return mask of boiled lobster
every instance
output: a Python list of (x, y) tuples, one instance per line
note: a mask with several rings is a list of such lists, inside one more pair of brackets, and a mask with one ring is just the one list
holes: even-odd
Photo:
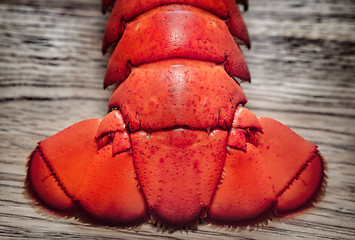
[(320, 195), (324, 182), (325, 162), (314, 144), (308, 142), (281, 123), (265, 117), (257, 117), (244, 106), (247, 101), (238, 81), (250, 81), (249, 72), (238, 43), (250, 47), (248, 32), (237, 3), (248, 6), (247, 0), (144, 0), (102, 0), (102, 10), (111, 12), (104, 34), (103, 52), (114, 45), (104, 80), (104, 87), (117, 84), (109, 103), (109, 113), (105, 118), (84, 120), (40, 142), (29, 158), (27, 183), (31, 193), (46, 206), (56, 211), (74, 215), (78, 213), (103, 223), (125, 226), (137, 225), (149, 219), (170, 228), (194, 228), (201, 219), (215, 224), (233, 226), (253, 225), (272, 217), (285, 215), (309, 206)]

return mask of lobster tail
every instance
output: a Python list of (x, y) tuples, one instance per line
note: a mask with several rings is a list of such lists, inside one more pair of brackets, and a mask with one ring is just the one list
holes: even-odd
[[(30, 157), (28, 183), (39, 199), (49, 207), (59, 211), (73, 212), (79, 210), (97, 220), (119, 225), (132, 225), (140, 223), (150, 217), (171, 228), (193, 228), (201, 218), (216, 224), (234, 226), (255, 224), (266, 219), (277, 212), (287, 214), (309, 205), (318, 195), (324, 179), (324, 161), (316, 147), (279, 122), (266, 118), (258, 118), (250, 111), (243, 107), (248, 100), (236, 79), (250, 82), (250, 74), (239, 46), (240, 42), (250, 48), (249, 34), (235, 0), (166, 0), (154, 1), (122, 0), (118, 4), (111, 0), (102, 0), (102, 12), (112, 9), (105, 31), (102, 48), (103, 52), (116, 43), (108, 64), (103, 86), (117, 85), (109, 102), (110, 113), (102, 120), (94, 119), (80, 122), (41, 142)], [(247, 9), (248, 1), (237, 1)]]

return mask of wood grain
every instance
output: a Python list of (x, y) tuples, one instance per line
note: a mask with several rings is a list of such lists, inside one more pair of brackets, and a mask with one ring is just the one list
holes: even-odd
[(355, 58), (355, 3), (351, 0), (346, 1), (288, 0), (250, 1), (250, 10), (244, 15), (252, 40), (252, 50), (243, 49), (252, 75), (252, 84), (242, 83), (249, 100), (247, 106), (258, 115), (267, 116), (280, 120), (307, 139), (318, 145), (328, 164), (328, 186), (324, 198), (312, 208), (305, 212), (280, 221), (274, 221), (253, 231), (245, 230), (237, 231), (203, 225), (195, 232), (162, 233), (148, 223), (132, 230), (101, 226), (94, 226), (77, 220), (57, 217), (42, 210), (24, 194), (27, 158), (37, 142), (78, 121), (89, 118), (102, 118), (106, 113), (110, 90), (102, 90), (102, 83), (108, 56), (102, 56), (100, 49), (103, 31), (107, 17), (100, 13), (100, 4), (98, 0), (1, 0), (0, 5), (0, 204), (0, 239), (11, 239), (44, 238), (49, 239), (72, 238), (103, 239), (221, 239), (355, 239)]

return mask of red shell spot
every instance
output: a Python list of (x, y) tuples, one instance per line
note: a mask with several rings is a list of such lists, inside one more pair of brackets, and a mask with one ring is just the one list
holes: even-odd
[(194, 168), (198, 168), (198, 164), (199, 165), (197, 161), (195, 161), (194, 164)]

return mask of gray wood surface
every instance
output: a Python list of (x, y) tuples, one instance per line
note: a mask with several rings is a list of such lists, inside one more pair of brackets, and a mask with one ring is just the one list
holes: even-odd
[(110, 90), (102, 90), (102, 83), (108, 56), (102, 56), (100, 49), (103, 31), (107, 17), (101, 14), (99, 0), (0, 0), (0, 239), (14, 238), (18, 239), (35, 238), (140, 239), (238, 239), (355, 239), (355, 69), (355, 2), (351, 0), (287, 0), (250, 0), (250, 10), (244, 15), (252, 40), (252, 50), (243, 49), (252, 75), (252, 84), (242, 84), (249, 99), (247, 106), (257, 114), (278, 119), (309, 140), (318, 145), (328, 164), (328, 186), (323, 200), (307, 211), (282, 220), (274, 221), (253, 231), (245, 230), (237, 231), (203, 225), (195, 232), (162, 233), (148, 223), (132, 230), (93, 225), (81, 222), (73, 218), (61, 218), (44, 211), (24, 195), (27, 158), (37, 142), (78, 121), (89, 118), (102, 118), (106, 113)]

